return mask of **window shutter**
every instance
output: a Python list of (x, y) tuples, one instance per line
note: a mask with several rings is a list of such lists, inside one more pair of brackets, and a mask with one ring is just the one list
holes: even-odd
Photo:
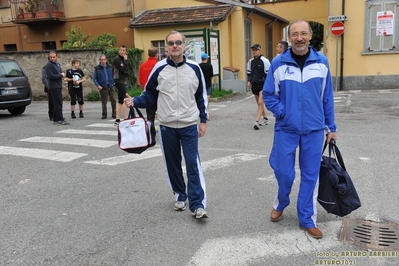
[[(394, 37), (396, 33), (395, 30), (396, 26), (394, 23), (394, 31), (393, 35), (391, 35), (381, 36), (382, 40), (382, 50), (389, 50), (393, 49), (394, 41)], [(389, 2), (385, 4), (384, 12), (385, 11), (393, 11), (394, 13), (394, 20), (395, 22), (396, 18), (395, 16), (397, 15), (395, 11), (396, 6), (395, 2)]]
[(382, 3), (375, 3), (370, 6), (370, 31), (369, 50), (372, 51), (381, 51), (381, 37), (376, 35), (377, 29), (377, 12), (382, 11)]

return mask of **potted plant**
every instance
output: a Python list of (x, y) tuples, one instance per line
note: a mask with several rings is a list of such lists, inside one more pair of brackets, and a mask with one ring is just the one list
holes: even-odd
[(17, 19), (24, 19), (24, 11), (23, 7), (19, 6), (18, 9), (18, 14)]
[(26, 2), (25, 9), (26, 13), (24, 13), (24, 17), (25, 19), (34, 18), (35, 13), (37, 10), (37, 4), (36, 0), (27, 0)]
[(36, 11), (36, 18), (45, 18), (49, 17), (49, 12), (46, 8), (46, 5), (45, 0), (39, 0), (39, 9), (40, 10)]
[(54, 11), (51, 11), (51, 16), (54, 17), (63, 17), (63, 12), (59, 11), (60, 5), (64, 4), (63, 3), (63, 0), (51, 0), (51, 4), (53, 7)]

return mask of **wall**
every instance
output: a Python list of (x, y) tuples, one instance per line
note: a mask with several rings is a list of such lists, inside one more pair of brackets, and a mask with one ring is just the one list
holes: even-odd
[[(0, 24), (0, 52), (4, 51), (4, 44), (16, 44), (18, 51), (35, 51), (44, 49), (42, 42), (56, 42), (56, 46), (50, 49), (61, 49), (61, 42), (66, 40), (65, 32), (70, 31), (72, 26), (81, 27), (83, 34), (95, 37), (105, 32), (117, 35), (117, 41), (116, 46), (125, 45), (132, 48), (134, 39), (133, 30), (129, 28), (129, 22), (132, 17), (132, 4), (131, 0), (120, 0), (116, 1), (110, 0), (80, 0), (78, 1), (64, 1), (64, 13), (66, 18), (65, 22), (54, 21), (36, 22), (31, 22), (28, 24), (17, 24), (3, 20)], [(6, 18), (11, 15), (9, 8), (0, 9), (0, 18)]]
[[(1, 58), (13, 59), (19, 62), (27, 73), (28, 75), (31, 86), (34, 99), (45, 97), (44, 89), (41, 79), (41, 68), (47, 63), (48, 51), (42, 51), (38, 52), (20, 52), (10, 53), (12, 52), (1, 53)], [(92, 81), (92, 78), (94, 66), (98, 64), (101, 51), (97, 50), (83, 50), (81, 51), (57, 51), (58, 55), (58, 61), (61, 65), (64, 72), (69, 68), (71, 68), (71, 62), (74, 57), (81, 60), (80, 68), (83, 70), (86, 77), (86, 81), (83, 86), (85, 95), (92, 91), (98, 91)], [(64, 83), (63, 92), (63, 96), (67, 97), (67, 87)], [(112, 63), (112, 59), (107, 61)]]

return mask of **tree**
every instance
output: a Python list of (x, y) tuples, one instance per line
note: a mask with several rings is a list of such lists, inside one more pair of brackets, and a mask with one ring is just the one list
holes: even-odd
[(91, 35), (83, 35), (80, 25), (77, 29), (73, 24), (69, 33), (68, 30), (65, 34), (67, 38), (67, 42), (63, 43), (62, 49), (69, 49), (86, 48), (88, 40), (89, 39), (91, 38)]
[(323, 43), (324, 31), (324, 27), (322, 24), (315, 22), (309, 22), (313, 32), (311, 42), (310, 40), (310, 45), (316, 49), (318, 51), (319, 51), (323, 48), (324, 44)]
[(114, 47), (116, 43), (117, 38), (116, 35), (104, 32), (102, 35), (99, 35), (92, 40), (88, 45), (88, 47), (92, 48), (96, 48), (103, 49)]

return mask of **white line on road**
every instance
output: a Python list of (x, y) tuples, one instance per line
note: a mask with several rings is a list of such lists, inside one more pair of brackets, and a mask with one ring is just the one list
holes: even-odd
[(117, 130), (117, 127), (113, 124), (96, 123), (95, 123), (88, 125), (85, 126), (88, 127), (94, 127), (109, 128), (113, 128)]
[[(254, 235), (235, 236), (228, 238), (216, 238), (207, 240), (191, 259), (187, 266), (216, 265), (252, 265), (252, 262), (261, 260), (267, 262), (269, 257), (286, 257), (304, 254), (308, 253), (310, 255), (315, 256), (316, 252), (322, 250), (327, 250), (341, 245), (337, 238), (337, 233), (340, 229), (341, 221), (332, 221), (325, 223), (318, 223), (318, 227), (326, 233), (321, 241), (312, 238), (306, 235), (306, 233), (298, 228), (287, 230), (283, 226), (277, 231), (268, 231)], [(257, 265), (260, 263), (253, 263)]]
[(27, 157), (55, 161), (65, 162), (69, 162), (87, 155), (88, 154), (82, 153), (68, 152), (52, 150), (40, 149), (24, 148), (14, 147), (0, 146), (0, 154), (7, 155)]
[(141, 154), (129, 154), (121, 156), (112, 157), (99, 160), (87, 161), (83, 162), (86, 163), (93, 164), (100, 165), (98, 164), (105, 165), (110, 165), (112, 166), (121, 164), (126, 163), (148, 159), (162, 155), (162, 153), (158, 145), (158, 149), (148, 150)]
[(112, 136), (116, 136), (118, 135), (118, 131), (114, 130), (113, 131), (109, 131), (89, 130), (69, 129), (65, 129), (67, 130), (62, 130), (55, 133), (75, 134), (88, 135), (99, 135), (99, 136), (103, 135)]
[(113, 141), (109, 141), (92, 139), (70, 138), (54, 137), (32, 137), (30, 138), (18, 140), (21, 141), (40, 143), (59, 144), (85, 146), (91, 147), (106, 148), (110, 147), (117, 144), (117, 140)]
[(248, 161), (254, 160), (266, 157), (265, 155), (248, 154), (244, 153), (239, 153), (237, 154), (236, 154), (208, 161), (202, 162), (202, 167), (203, 171), (210, 170), (215, 170), (221, 168), (227, 167), (231, 165), (235, 164), (239, 162)]

